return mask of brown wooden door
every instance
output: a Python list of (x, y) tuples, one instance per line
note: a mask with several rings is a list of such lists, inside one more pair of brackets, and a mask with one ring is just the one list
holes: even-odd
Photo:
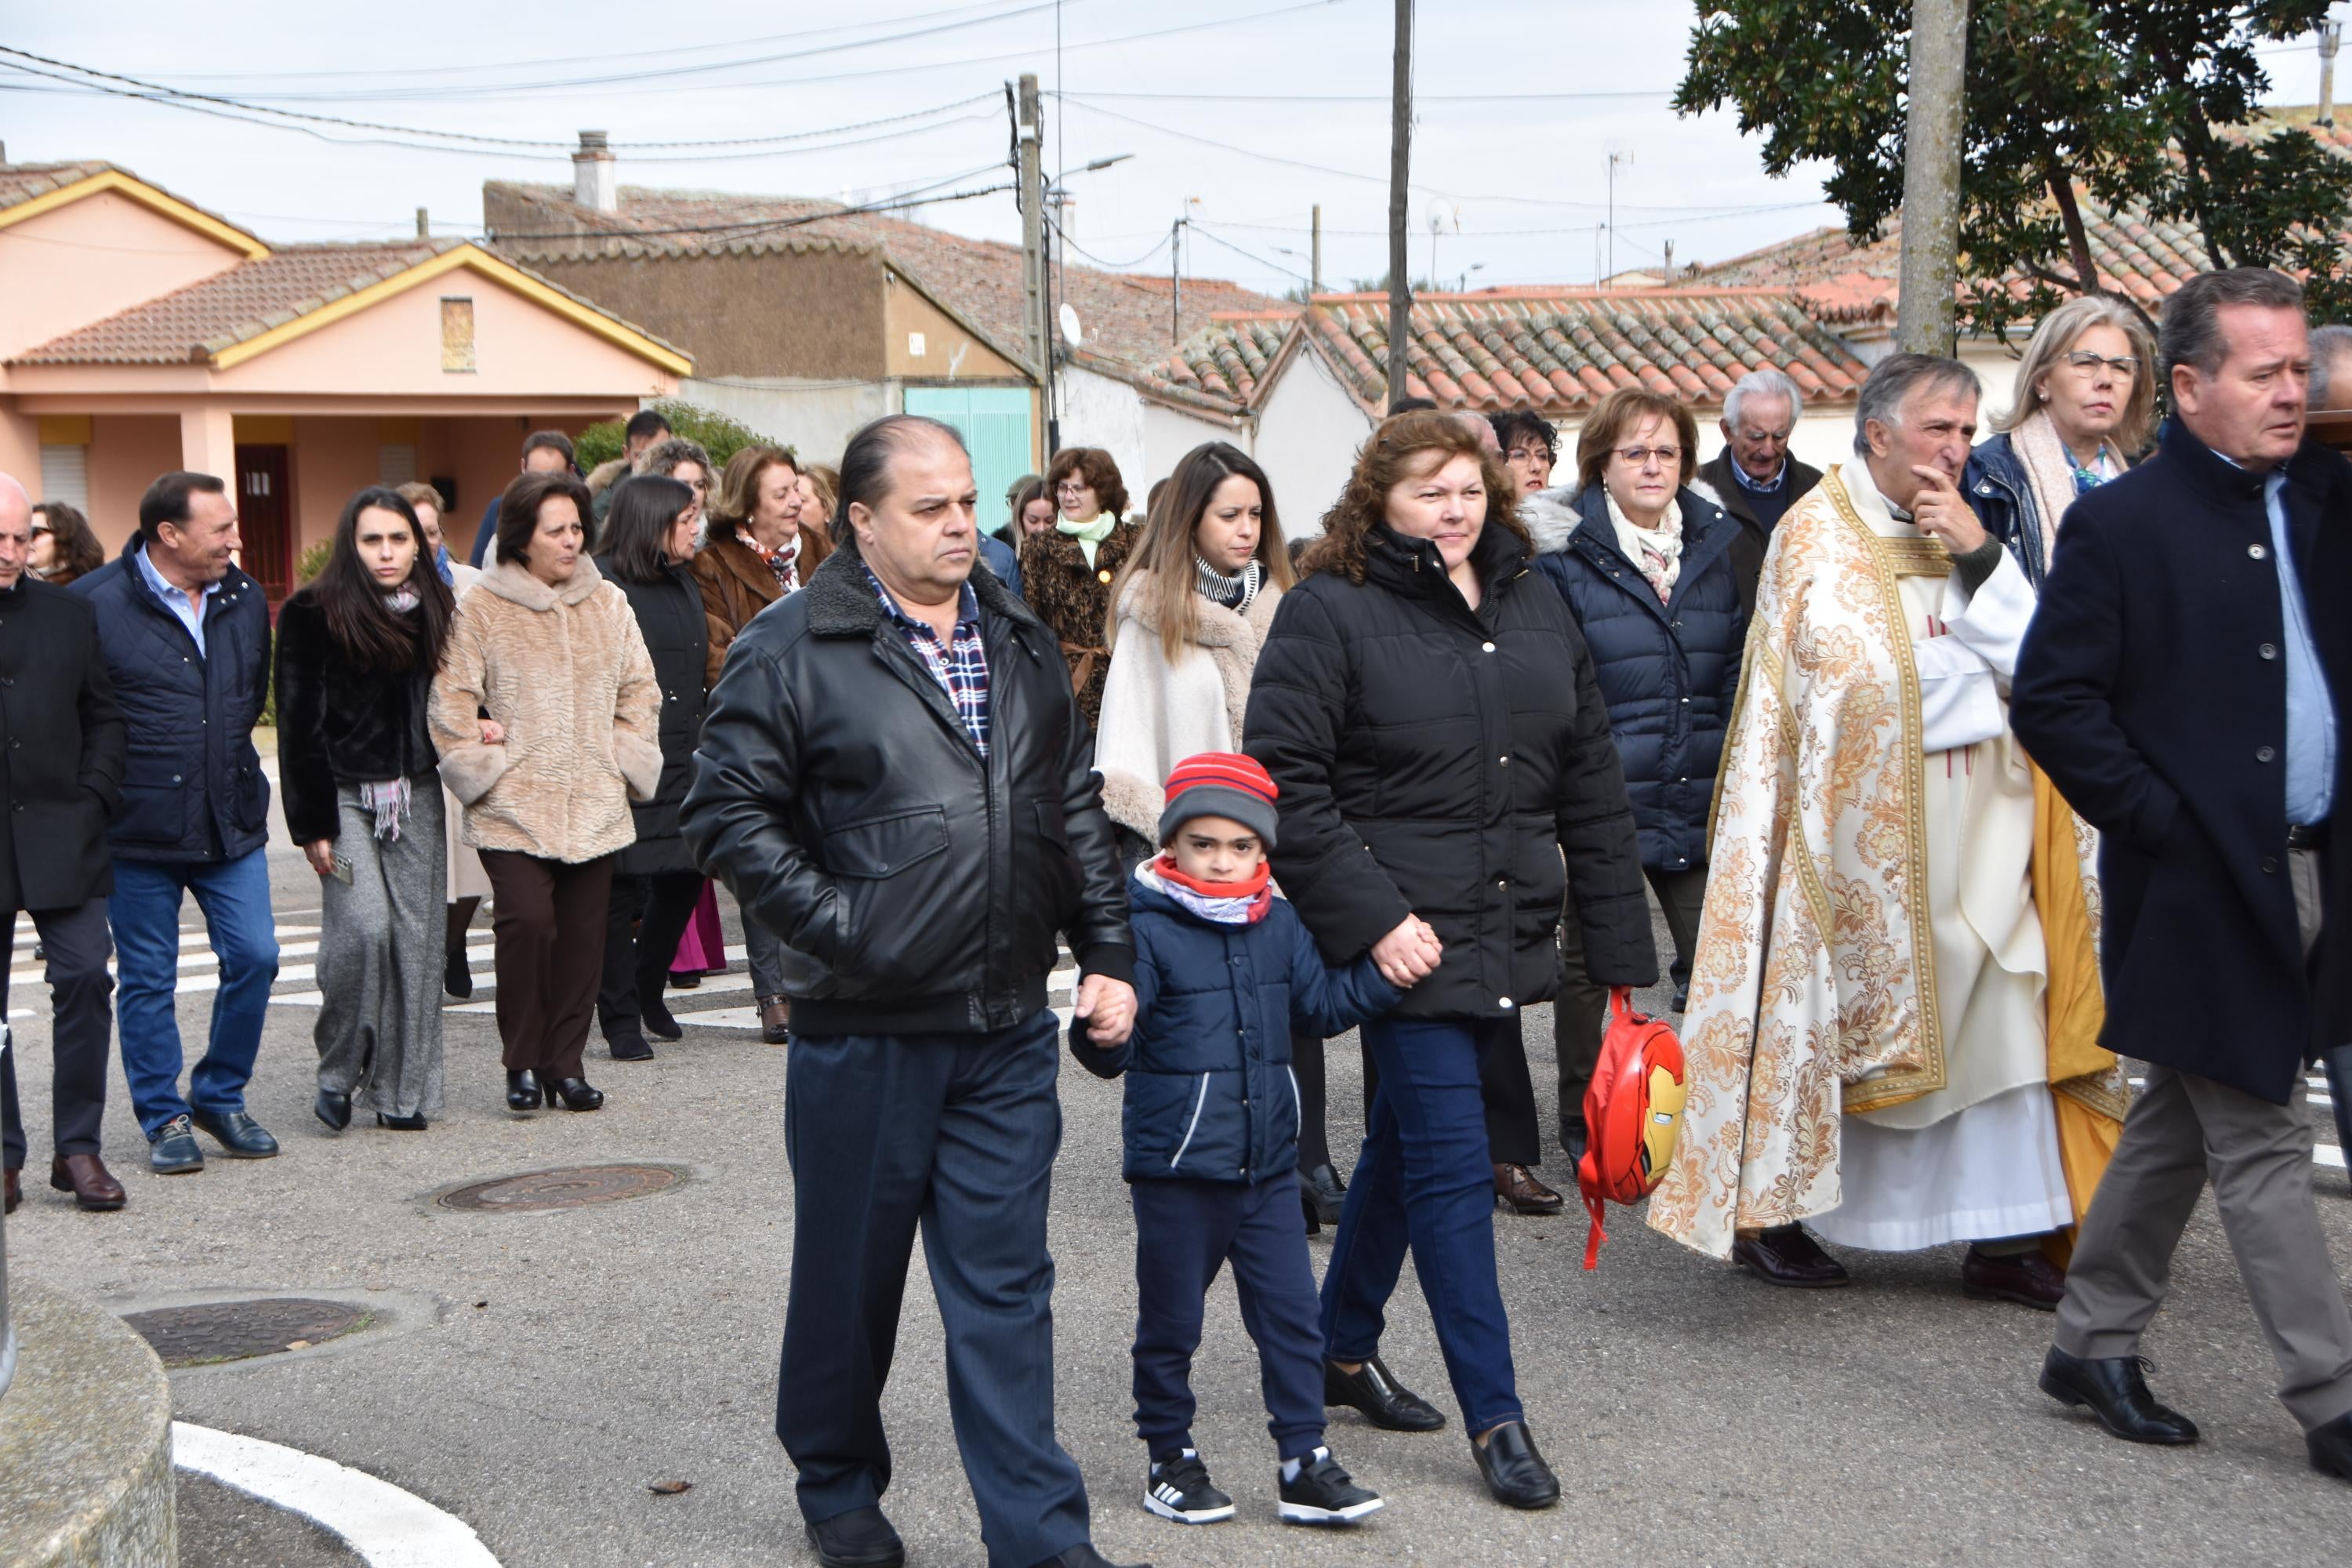
[(236, 446), (242, 568), (261, 584), (273, 607), (293, 591), (295, 557), (293, 512), (289, 490), (289, 451), (284, 444)]

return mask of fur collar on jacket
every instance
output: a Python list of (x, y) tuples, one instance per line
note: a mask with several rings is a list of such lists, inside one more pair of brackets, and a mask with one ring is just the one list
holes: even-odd
[[(883, 625), (883, 611), (861, 568), (862, 563), (854, 548), (836, 548), (806, 581), (801, 594), (806, 600), (810, 634), (824, 637), (870, 637)], [(976, 559), (969, 579), (983, 611), (1045, 632), (1044, 624), (982, 563)]]
[[(1537, 554), (1556, 553), (1567, 549), (1570, 537), (1582, 521), (1581, 487), (1570, 485), (1555, 487), (1528, 494), (1522, 500), (1518, 516), (1532, 536)], [(1679, 491), (1696, 495), (1720, 510), (1721, 498), (1710, 484), (1696, 477)]]
[(562, 605), (577, 605), (594, 595), (604, 581), (592, 558), (583, 553), (578, 560), (573, 575), (560, 586), (551, 586), (536, 577), (521, 563), (500, 561), (483, 572), (478, 585), (498, 596), (531, 611), (545, 612)]

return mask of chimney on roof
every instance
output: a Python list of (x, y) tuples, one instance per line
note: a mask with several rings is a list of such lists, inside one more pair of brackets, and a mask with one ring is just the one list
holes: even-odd
[(419, 239), (430, 239), (431, 231), (428, 209), (425, 206), (420, 205), (415, 210), (416, 235)]
[(602, 130), (583, 130), (580, 133), (580, 147), (572, 157), (574, 164), (574, 202), (599, 213), (611, 214), (618, 211), (617, 187), (614, 158), (608, 145), (608, 133)]

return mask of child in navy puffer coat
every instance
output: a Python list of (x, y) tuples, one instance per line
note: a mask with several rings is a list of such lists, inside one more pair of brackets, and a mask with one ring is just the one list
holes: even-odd
[(1299, 1108), (1288, 1059), (1292, 1028), (1334, 1037), (1391, 1009), (1402, 996), (1367, 957), (1344, 969), (1328, 969), (1295, 910), (1270, 889), (1266, 855), (1276, 837), (1275, 784), (1259, 763), (1239, 753), (1202, 753), (1180, 763), (1167, 782), (1160, 855), (1130, 879), (1131, 923), (1136, 947), (1137, 1022), (1125, 1046), (1103, 1050), (1073, 1029), (1073, 1054), (1099, 1077), (1128, 1074), (1123, 1115), (1124, 1165), (1138, 1227), (1139, 1320), (1133, 1352), (1137, 1425), (1150, 1454), (1144, 1506), (1179, 1523), (1208, 1523), (1234, 1516), (1233, 1500), (1214, 1487), (1189, 1431), (1195, 1407), (1188, 1373), (1202, 1335), (1205, 1290), (1230, 1261), (1244, 1323), (1260, 1353), (1262, 1384), (1280, 1460), (1278, 1514), (1286, 1522), (1349, 1524), (1381, 1509), (1380, 1495), (1355, 1484), (1324, 1445), (1324, 1345), (1295, 1171)]

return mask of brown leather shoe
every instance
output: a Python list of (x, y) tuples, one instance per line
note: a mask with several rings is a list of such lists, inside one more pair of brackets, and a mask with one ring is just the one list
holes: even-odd
[(1961, 1272), (1962, 1293), (1970, 1298), (2008, 1301), (2039, 1310), (2055, 1311), (2065, 1291), (2065, 1274), (2039, 1249), (2011, 1257), (1988, 1255), (1971, 1245), (1964, 1258)]
[(1565, 1201), (1560, 1194), (1542, 1184), (1525, 1164), (1497, 1163), (1492, 1167), (1496, 1195), (1515, 1213), (1524, 1216), (1542, 1217), (1556, 1216), (1564, 1211)]
[(789, 1000), (782, 996), (760, 997), (759, 1002), (762, 1038), (765, 1043), (777, 1046), (786, 1045), (789, 1036)]
[(21, 1173), (18, 1169), (11, 1168), (5, 1171), (5, 1175), (0, 1175), (0, 1214), (14, 1214), (21, 1203)]
[(1840, 1287), (1850, 1283), (1850, 1274), (1799, 1225), (1770, 1227), (1755, 1236), (1735, 1237), (1731, 1256), (1734, 1262), (1767, 1283), (1786, 1288), (1818, 1289)]
[(126, 1201), (125, 1190), (110, 1174), (96, 1153), (77, 1153), (54, 1157), (49, 1184), (56, 1190), (72, 1192), (79, 1208), (92, 1211), (110, 1211), (122, 1208)]

